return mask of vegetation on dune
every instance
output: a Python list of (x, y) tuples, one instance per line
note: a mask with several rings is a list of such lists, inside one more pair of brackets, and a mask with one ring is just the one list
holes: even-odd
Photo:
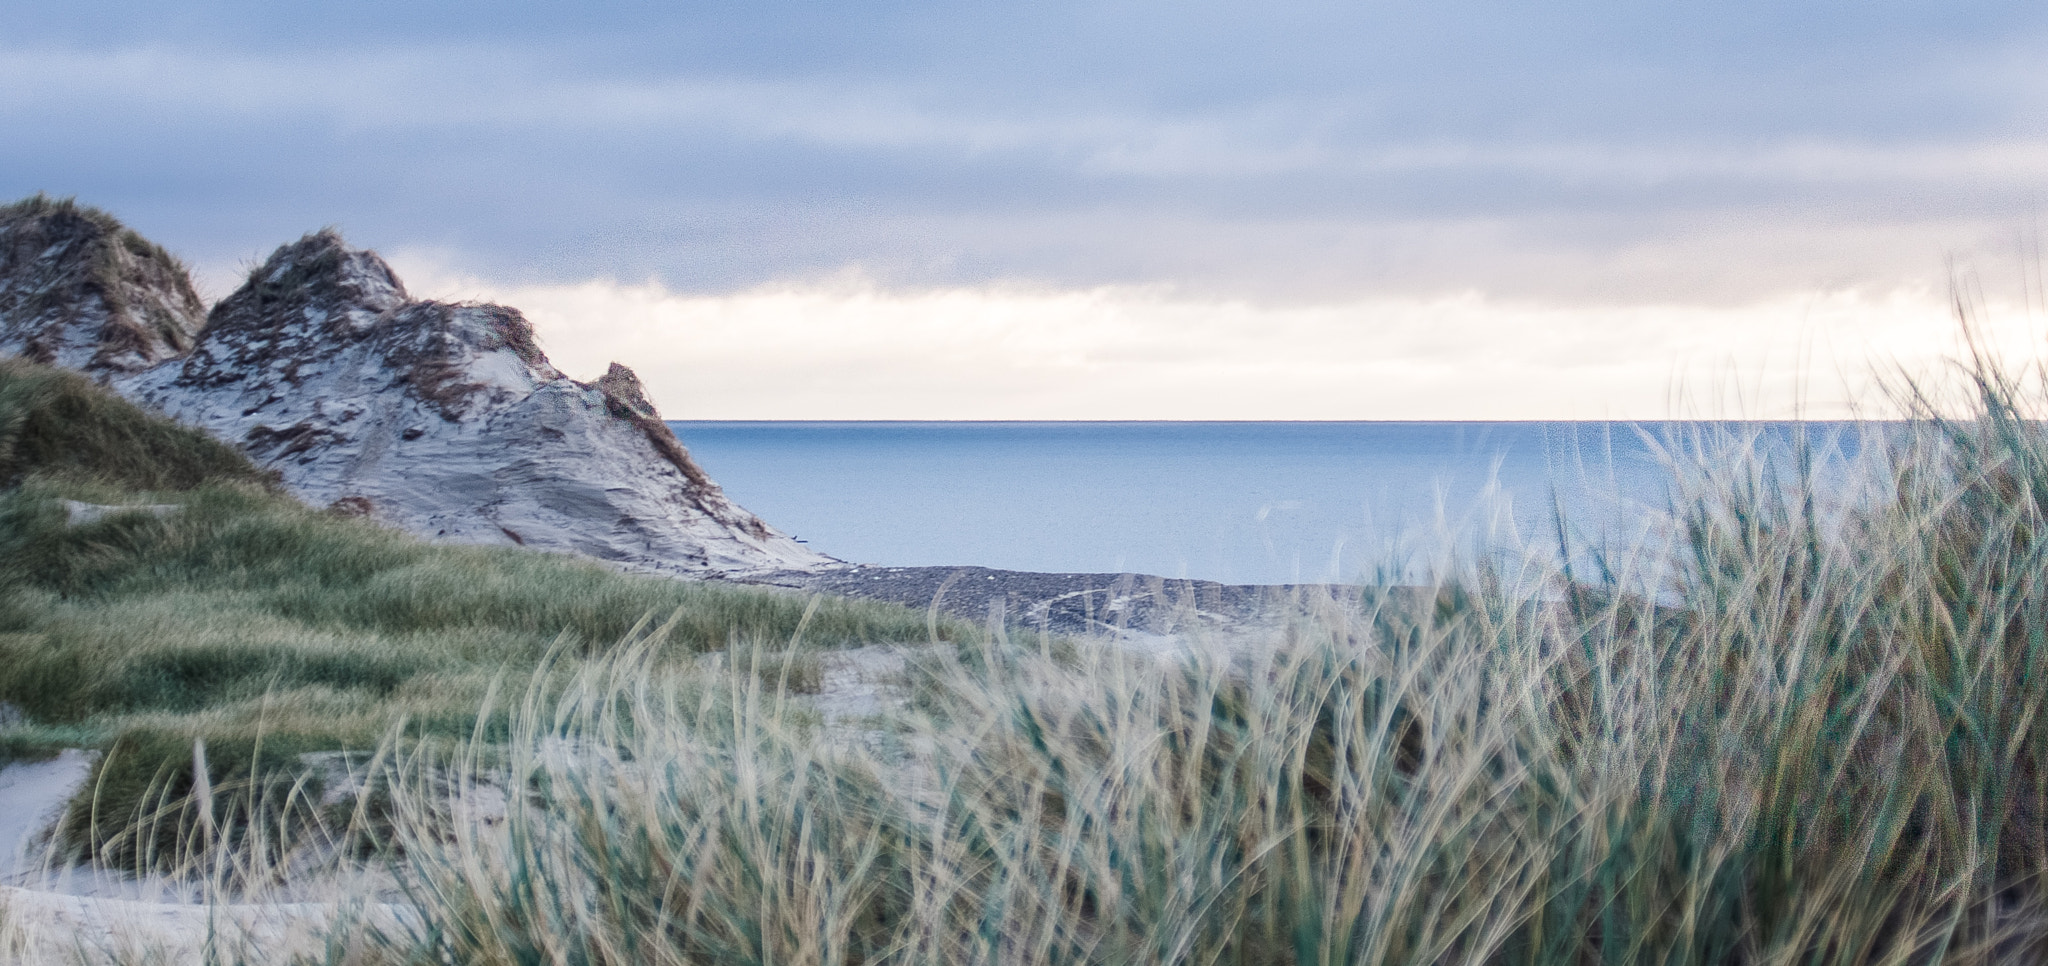
[[(0, 363), (0, 470), (13, 488), (0, 492), (0, 700), (27, 721), (0, 727), (0, 755), (31, 756), (78, 741), (113, 749), (96, 776), (103, 824), (118, 827), (148, 795), (189, 784), (193, 741), (205, 739), (219, 783), (249, 780), (248, 765), (319, 749), (372, 749), (401, 718), (417, 735), (470, 735), (490, 683), (506, 676), (523, 680), (550, 650), (578, 658), (599, 653), (649, 618), (665, 631), (657, 649), (671, 662), (734, 645), (821, 646), (928, 639), (934, 627), (922, 613), (890, 605), (834, 599), (816, 601), (772, 590), (621, 574), (589, 561), (510, 549), (433, 546), (362, 520), (315, 512), (282, 494), (237, 451), (123, 402), (74, 375), (17, 360)], [(137, 508), (75, 523), (64, 501)], [(944, 621), (937, 632), (957, 637), (959, 626)]]
[[(1636, 558), (1610, 557), (1600, 581), (1572, 582), (1543, 562), (1457, 569), (1430, 598), (1370, 592), (1315, 608), (1249, 658), (1169, 661), (1102, 648), (1047, 652), (997, 643), (943, 671), (902, 758), (816, 739), (773, 693), (716, 705), (677, 698), (635, 654), (514, 716), (508, 761), (452, 793), (420, 783), (451, 760), (395, 769), (397, 817), (422, 927), (388, 950), (395, 960), (460, 962), (1485, 964), (2033, 963), (2048, 955), (2048, 741), (2039, 725), (2048, 693), (2048, 435), (2038, 397), (1989, 369), (1977, 371), (1975, 416), (1957, 419), (1910, 391), (1906, 423), (1866, 428), (1851, 466), (1833, 469), (1732, 436), (1688, 441), (1665, 546)], [(451, 835), (439, 818), (484, 787), (532, 788), (531, 807)], [(1651, 599), (1627, 589), (1645, 571), (1658, 577)]]
[[(200, 486), (170, 518), (135, 514), (58, 528), (47, 506), (60, 485), (34, 476), (0, 505), (34, 539), (0, 549), (0, 559), (61, 561), (44, 579), (9, 570), (11, 628), (0, 678), (70, 648), (105, 646), (117, 662), (38, 672), (53, 697), (76, 675), (105, 690), (36, 707), (39, 721), (163, 722), (145, 756), (196, 776), (185, 785), (110, 772), (159, 796), (291, 802), (295, 790), (267, 783), (255, 741), (220, 756), (246, 778), (216, 786), (188, 738), (200, 720), (227, 737), (275, 707), (333, 694), (334, 707), (430, 708), (493, 724), (456, 741), (387, 741), (354, 821), (373, 847), (339, 856), (383, 864), (404, 882), (408, 916), (377, 931), (343, 922), (327, 946), (336, 961), (502, 963), (1148, 964), (1487, 966), (2035, 963), (2048, 953), (2048, 427), (2048, 394), (1980, 362), (1967, 383), (1969, 414), (1908, 386), (1903, 423), (1866, 426), (1843, 462), (1729, 433), (1673, 442), (1679, 472), (1661, 542), (1572, 575), (1548, 561), (1588, 559), (1577, 547), (1444, 568), (1433, 594), (1373, 589), (1315, 602), (1255, 647), (1164, 657), (1106, 646), (990, 637), (928, 655), (917, 702), (881, 729), (821, 731), (800, 697), (746, 661), (707, 670), (673, 658), (707, 642), (680, 617), (674, 631), (622, 628), (514, 599), (543, 590), (574, 564), (542, 557), (422, 547), (351, 521), (307, 514), (248, 484)], [(115, 646), (116, 628), (215, 627), (222, 654), (295, 628), (293, 656), (240, 683), (145, 684), (185, 674), (149, 630)], [(271, 848), (251, 808), (128, 836), (128, 852), (189, 848), (196, 827), (245, 855)], [(524, 697), (449, 684), (502, 661), (531, 673)], [(285, 554), (340, 591), (315, 601), (261, 546), (351, 548)], [(46, 644), (65, 620), (98, 620), (124, 609), (62, 649)]]
[[(152, 343), (176, 350), (188, 349), (193, 329), (203, 322), (205, 307), (181, 261), (100, 209), (38, 194), (0, 207), (0, 266), (14, 274), (12, 290), (0, 289), (0, 311), (17, 322), (48, 327), (40, 336), (48, 336), (82, 320), (79, 314), (95, 300), (108, 312), (92, 336), (101, 344), (93, 363), (123, 365), (119, 357), (126, 349), (148, 353)], [(24, 356), (50, 362), (57, 348), (44, 337), (31, 337), (17, 348)]]
[(0, 360), (0, 487), (18, 486), (32, 472), (41, 478), (135, 490), (187, 490), (205, 483), (240, 482), (259, 486), (268, 485), (271, 477), (254, 467), (241, 452), (199, 431), (152, 416), (97, 387), (78, 374), (17, 359)]
[(122, 224), (111, 214), (94, 206), (79, 204), (74, 197), (53, 198), (42, 191), (18, 201), (0, 206), (0, 221), (52, 217), (75, 220), (89, 224), (94, 228), (114, 238), (120, 246), (135, 256), (176, 268), (181, 275), (188, 271), (181, 261), (162, 247)]

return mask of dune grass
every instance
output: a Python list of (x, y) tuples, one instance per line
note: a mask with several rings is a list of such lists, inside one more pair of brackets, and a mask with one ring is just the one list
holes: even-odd
[[(371, 750), (401, 719), (419, 736), (469, 736), (479, 725), (478, 708), (495, 680), (525, 680), (550, 650), (577, 658), (596, 655), (651, 615), (666, 629), (659, 650), (670, 663), (729, 647), (817, 647), (929, 639), (928, 615), (891, 605), (835, 599), (811, 601), (792, 593), (619, 574), (586, 561), (516, 550), (430, 546), (365, 522), (316, 514), (281, 496), (246, 487), (209, 484), (190, 491), (144, 493), (34, 481), (0, 497), (0, 695), (36, 727), (0, 730), (0, 743), (49, 746), (53, 726), (74, 741), (112, 749), (93, 779), (102, 811), (117, 828), (134, 810), (125, 805), (177, 787), (190, 770), (192, 741), (204, 738), (215, 750), (216, 782), (249, 780), (243, 765), (327, 749)], [(59, 498), (178, 505), (175, 515), (119, 514), (80, 526), (66, 525)], [(938, 624), (942, 636), (960, 632), (947, 620)]]
[[(334, 962), (837, 964), (1149, 964), (1487, 966), (2038, 963), (2048, 956), (2048, 513), (2048, 393), (1981, 363), (1966, 379), (1968, 413), (1910, 387), (1899, 396), (1905, 422), (1864, 427), (1848, 467), (1822, 474), (1811, 446), (1762, 446), (1737, 431), (1672, 441), (1679, 476), (1658, 539), (1568, 575), (1552, 561), (1587, 559), (1572, 546), (1443, 565), (1427, 594), (1380, 588), (1301, 602), (1297, 617), (1264, 638), (1172, 657), (993, 635), (920, 664), (928, 683), (886, 736), (821, 729), (802, 698), (737, 660), (708, 671), (676, 661), (669, 633), (647, 628), (530, 657), (530, 687), (476, 700), (467, 720), (499, 723), (455, 742), (388, 739), (352, 820), (374, 846), (361, 851), (401, 880), (409, 915), (378, 930), (337, 925)], [(199, 526), (201, 511), (124, 526)], [(263, 597), (278, 620), (315, 621)]]
[(790, 697), (737, 674), (722, 688), (669, 683), (652, 650), (625, 647), (518, 702), (500, 739), (400, 757), (387, 779), (416, 926), (380, 939), (391, 962), (1069, 964), (1807, 964), (2034, 963), (2048, 957), (2048, 743), (2039, 724), (2048, 694), (2048, 398), (1982, 366), (1972, 377), (1976, 414), (1960, 419), (1909, 389), (1904, 423), (1866, 427), (1851, 472), (1820, 476), (1802, 455), (1733, 435), (1674, 442), (1682, 470), (1662, 542), (1572, 580), (1549, 564), (1569, 551), (1443, 568), (1433, 595), (1373, 591), (1315, 602), (1258, 648), (1164, 660), (1107, 647), (1053, 648), (997, 638), (938, 669), (897, 750), (821, 738)]
[[(546, 654), (578, 659), (598, 654), (651, 618), (664, 631), (656, 649), (671, 663), (732, 646), (822, 647), (960, 636), (961, 627), (903, 607), (620, 573), (590, 561), (512, 549), (434, 546), (365, 521), (313, 511), (282, 494), (237, 451), (139, 410), (74, 375), (19, 361), (0, 362), (0, 475), (13, 486), (0, 492), (0, 697), (13, 724), (0, 723), (0, 756), (31, 757), (72, 742), (110, 749), (94, 778), (101, 814), (116, 828), (147, 798), (189, 786), (194, 740), (208, 742), (216, 782), (249, 781), (258, 764), (280, 765), (307, 751), (374, 748), (401, 719), (416, 736), (470, 736), (493, 680), (526, 680)], [(148, 507), (74, 524), (65, 501), (117, 507)]]
[(78, 374), (18, 359), (0, 359), (0, 487), (16, 486), (30, 473), (69, 479), (89, 479), (137, 490), (187, 489), (206, 482), (237, 480), (259, 485), (269, 484), (270, 476), (254, 467), (242, 453), (199, 431), (152, 416), (101, 389)]

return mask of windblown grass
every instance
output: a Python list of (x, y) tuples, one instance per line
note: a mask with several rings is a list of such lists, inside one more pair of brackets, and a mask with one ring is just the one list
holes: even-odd
[(1316, 601), (1267, 637), (1170, 657), (995, 636), (929, 659), (920, 701), (883, 732), (822, 729), (802, 696), (758, 673), (787, 656), (686, 666), (660, 627), (533, 654), (526, 693), (478, 700), (460, 743), (389, 738), (350, 828), (403, 884), (408, 914), (374, 931), (340, 929), (330, 946), (360, 961), (494, 963), (1162, 964), (1471, 966), (2032, 963), (2048, 960), (2048, 677), (2048, 394), (1981, 363), (1968, 378), (1972, 414), (1908, 387), (1903, 422), (1864, 427), (1846, 466), (1732, 433), (1672, 442), (1679, 473), (1661, 543), (1566, 572), (1549, 561), (1587, 559), (1573, 546), (1445, 568), (1426, 593), (1382, 588)]
[[(372, 750), (398, 720), (418, 736), (470, 736), (489, 686), (502, 676), (525, 681), (550, 651), (576, 659), (600, 653), (651, 617), (664, 631), (655, 648), (670, 664), (725, 647), (821, 647), (961, 636), (961, 627), (899, 606), (624, 574), (584, 560), (511, 549), (434, 546), (365, 521), (316, 512), (279, 493), (236, 451), (142, 411), (75, 376), (19, 361), (0, 362), (0, 482), (15, 484), (0, 493), (0, 701), (15, 724), (0, 723), (0, 756), (25, 758), (70, 741), (110, 749), (94, 778), (100, 801), (73, 811), (67, 830), (118, 829), (190, 790), (194, 741), (212, 747), (213, 783), (270, 782), (256, 775), (312, 750)], [(139, 507), (74, 525), (64, 502)], [(191, 832), (172, 823), (165, 848)]]
[[(392, 806), (419, 928), (386, 940), (393, 960), (477, 963), (765, 963), (1691, 964), (2036, 963), (2048, 957), (2048, 743), (2040, 726), (2048, 677), (2048, 439), (2037, 396), (1980, 366), (1974, 417), (1947, 418), (1923, 395), (1906, 395), (1908, 422), (1867, 429), (1852, 472), (1823, 477), (1799, 458), (1772, 466), (1742, 439), (1690, 441), (1663, 550), (1572, 581), (1543, 562), (1450, 569), (1431, 595), (1370, 592), (1317, 604), (1257, 649), (1165, 660), (1100, 646), (1058, 651), (996, 641), (945, 669), (895, 751), (819, 735), (788, 697), (737, 674), (723, 688), (671, 685), (649, 650), (616, 651), (561, 689), (536, 689), (512, 715), (507, 736), (397, 767)], [(1632, 566), (1662, 582), (1654, 596), (1631, 594)]]

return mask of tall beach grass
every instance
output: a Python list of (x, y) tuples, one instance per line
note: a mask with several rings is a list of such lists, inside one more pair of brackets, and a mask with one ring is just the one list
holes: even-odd
[[(1899, 421), (1862, 425), (1832, 463), (1827, 439), (1768, 446), (1730, 426), (1668, 444), (1677, 482), (1654, 539), (1619, 548), (1538, 547), (1438, 565), (1431, 585), (1299, 597), (1288, 619), (1264, 632), (1166, 654), (1003, 631), (927, 648), (906, 685), (914, 701), (884, 719), (829, 727), (773, 668), (783, 652), (763, 644), (715, 665), (674, 660), (671, 627), (643, 623), (618, 637), (539, 648), (524, 685), (483, 689), (460, 740), (419, 741), (413, 725), (390, 730), (326, 857), (388, 873), (387, 916), (338, 919), (323, 947), (330, 962), (509, 964), (1474, 964), (2015, 964), (2048, 959), (2048, 746), (2039, 724), (2048, 690), (2048, 436), (2042, 387), (1979, 361), (1953, 398), (1906, 386)], [(301, 861), (243, 846), (237, 862)], [(228, 787), (195, 777), (192, 797)]]
[[(1673, 441), (1679, 474), (1663, 543), (1567, 576), (1549, 551), (1443, 568), (1427, 594), (1378, 589), (1310, 601), (1265, 639), (1169, 657), (999, 637), (926, 666), (922, 701), (880, 742), (825, 735), (756, 676), (682, 687), (634, 647), (581, 667), (573, 687), (531, 694), (511, 715), (507, 735), (394, 771), (393, 826), (417, 926), (383, 938), (395, 961), (484, 963), (749, 963), (1708, 964), (2029, 963), (2048, 957), (2048, 747), (2039, 724), (2048, 687), (2048, 446), (2038, 389), (1982, 365), (1969, 375), (1973, 414), (1908, 388), (1902, 422), (1864, 427), (1850, 473), (1816, 474), (1799, 447), (1767, 457), (1739, 435)], [(1630, 592), (1638, 573), (1655, 574), (1655, 593)]]

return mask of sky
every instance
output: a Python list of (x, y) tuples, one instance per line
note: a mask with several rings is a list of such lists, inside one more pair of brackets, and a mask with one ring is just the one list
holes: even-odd
[(1465, 0), (1109, 0), (1020, 4), (801, 0), (546, 3), (361, 0), (344, 5), (76, 0), (10, 4), (0, 53), (0, 196), (75, 195), (183, 255), (213, 298), (274, 247), (325, 225), (388, 257), (417, 296), (497, 301), (522, 308), (563, 370), (590, 379), (614, 359), (635, 367), (666, 416), (687, 419), (1525, 419), (1870, 413), (1875, 373), (1931, 371), (1958, 348), (1949, 292), (1959, 282), (1992, 340), (2029, 359), (2043, 338), (2040, 226), (2048, 185), (2048, 7), (2037, 2)]

